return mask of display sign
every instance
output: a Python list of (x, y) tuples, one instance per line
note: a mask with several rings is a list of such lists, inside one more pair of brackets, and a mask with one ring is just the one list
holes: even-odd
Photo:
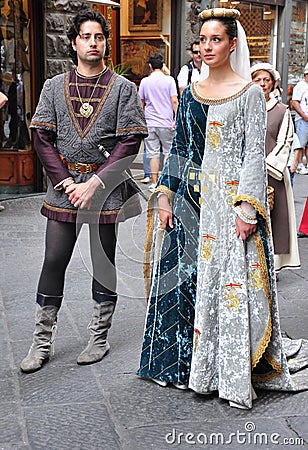
[(285, 0), (245, 0), (245, 2), (259, 4), (265, 5), (280, 6), (285, 6)]

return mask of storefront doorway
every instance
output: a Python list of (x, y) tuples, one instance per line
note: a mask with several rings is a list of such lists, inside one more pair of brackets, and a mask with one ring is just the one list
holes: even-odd
[(0, 89), (8, 96), (8, 102), (0, 112), (0, 192), (13, 191), (32, 191), (34, 178), (33, 161), (33, 155), (29, 130), (29, 125), (31, 117), (31, 85), (30, 54), (30, 24), (28, 0), (0, 0), (1, 11), (0, 24), (0, 48), (1, 52), (0, 75)]

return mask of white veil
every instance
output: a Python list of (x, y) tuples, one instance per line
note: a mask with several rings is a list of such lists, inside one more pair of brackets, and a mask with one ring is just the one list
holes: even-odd
[[(247, 81), (251, 81), (249, 51), (245, 32), (242, 26), (238, 20), (236, 20), (237, 25), (238, 41), (237, 45), (235, 49), (232, 53), (230, 59), (231, 66), (234, 71)], [(208, 66), (202, 61), (201, 72), (201, 79), (207, 78), (209, 71)]]
[(237, 45), (233, 53), (231, 54), (230, 61), (232, 69), (246, 80), (251, 81), (250, 66), (249, 50), (246, 37), (246, 34), (242, 26), (238, 20), (235, 22), (237, 23), (238, 41)]

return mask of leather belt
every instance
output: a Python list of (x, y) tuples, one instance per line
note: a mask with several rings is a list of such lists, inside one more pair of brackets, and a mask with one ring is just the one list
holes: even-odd
[(66, 163), (68, 169), (79, 173), (86, 174), (91, 173), (96, 171), (100, 166), (96, 164), (86, 163), (81, 163), (77, 162), (75, 163)]
[(97, 164), (87, 163), (82, 163), (78, 162), (74, 163), (68, 163), (63, 155), (59, 155), (61, 162), (70, 170), (75, 171), (79, 173), (86, 174), (94, 172), (101, 166)]

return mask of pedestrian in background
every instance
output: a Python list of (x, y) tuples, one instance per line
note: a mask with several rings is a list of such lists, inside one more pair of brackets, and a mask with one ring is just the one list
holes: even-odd
[(301, 220), (298, 233), (298, 238), (308, 238), (308, 198), (307, 196), (305, 206)]
[(148, 128), (148, 136), (145, 141), (147, 156), (150, 160), (150, 168), (152, 183), (149, 190), (153, 191), (157, 182), (160, 168), (160, 153), (163, 152), (165, 162), (171, 147), (174, 134), (174, 122), (178, 106), (178, 102), (176, 86), (174, 78), (169, 75), (165, 75), (163, 71), (164, 61), (163, 56), (158, 53), (150, 54), (149, 63), (151, 73), (149, 76), (142, 79), (139, 88), (139, 93), (145, 113), (145, 116)]
[(290, 179), (288, 164), (294, 133), (294, 129), (290, 111), (287, 105), (282, 104), (272, 93), (277, 88), (280, 77), (279, 73), (270, 63), (256, 63), (251, 68), (252, 80), (262, 88), (266, 100), (267, 120), (265, 148), (266, 154), (266, 168), (268, 176), (268, 184), (274, 188), (274, 204), (270, 214), (274, 248), (274, 266), (276, 274), (283, 269), (300, 269), (300, 264), (296, 231), (296, 222), (293, 192)]
[[(142, 179), (140, 181), (145, 184), (147, 184), (151, 181), (150, 162), (150, 158), (147, 157), (147, 155), (146, 146), (144, 142), (143, 159), (143, 165), (144, 175)], [(170, 75), (170, 71), (164, 62), (162, 69), (162, 72), (166, 75)], [(163, 165), (164, 159), (162, 153), (160, 156), (160, 164)]]
[(21, 363), (21, 371), (32, 372), (40, 369), (49, 358), (53, 331), (62, 302), (66, 270), (83, 223), (89, 223), (91, 259), (93, 268), (92, 283), (93, 315), (89, 326), (90, 338), (87, 346), (77, 359), (77, 364), (90, 364), (100, 361), (110, 349), (107, 337), (117, 300), (115, 260), (116, 240), (116, 222), (140, 213), (140, 205), (134, 191), (123, 179), (120, 172), (128, 167), (137, 154), (142, 140), (146, 135), (146, 125), (142, 108), (135, 84), (116, 74), (105, 66), (104, 57), (108, 56), (108, 43), (109, 31), (107, 22), (101, 14), (90, 9), (80, 11), (74, 18), (67, 35), (70, 42), (69, 51), (76, 68), (46, 81), (44, 85), (36, 111), (31, 122), (36, 150), (49, 178), (46, 197), (41, 212), (47, 219), (45, 256), (37, 291), (34, 338), (28, 354)]
[(294, 176), (296, 172), (299, 155), (302, 149), (301, 148), (300, 142), (298, 138), (296, 133), (294, 133), (292, 145), (287, 165), (289, 170), (291, 186), (294, 187)]
[(0, 108), (1, 108), (5, 105), (8, 100), (7, 96), (3, 93), (0, 90)]
[[(6, 95), (0, 91), (0, 109), (7, 103), (8, 99)], [(0, 204), (0, 211), (2, 211), (6, 208), (4, 206)]]
[[(182, 93), (176, 124), (176, 132), (171, 151), (156, 188), (149, 201), (145, 273), (147, 281), (152, 271), (142, 353), (138, 375), (164, 386), (170, 383), (181, 389), (190, 388), (201, 395), (217, 391), (220, 397), (229, 401), (231, 406), (250, 409), (255, 396), (254, 387), (282, 390), (300, 390), (300, 385), (291, 379), (282, 343), (279, 324), (269, 212), (267, 202), (267, 184), (264, 153), (266, 124), (266, 108), (264, 96), (259, 86), (247, 81), (250, 77), (249, 55), (245, 33), (237, 19), (241, 13), (235, 9), (216, 8), (203, 11), (199, 16), (202, 21), (200, 36), (201, 57), (209, 67), (209, 77), (202, 81), (193, 83)], [(154, 229), (162, 241), (161, 245), (151, 250)], [(158, 214), (163, 235), (155, 227), (155, 201), (158, 205)]]
[(200, 40), (195, 40), (190, 47), (190, 52), (191, 60), (186, 64), (182, 66), (179, 73), (177, 77), (177, 81), (180, 95), (182, 95), (184, 89), (192, 82), (200, 80), (201, 72), (202, 61), (200, 53)]
[[(296, 132), (301, 144), (302, 149), (300, 153), (297, 168), (297, 173), (303, 175), (308, 175), (308, 155), (307, 151), (308, 141), (308, 62), (304, 69), (304, 79), (297, 83), (293, 89), (292, 100), (292, 106), (295, 111), (295, 122)], [(304, 156), (306, 167), (304, 164)]]

